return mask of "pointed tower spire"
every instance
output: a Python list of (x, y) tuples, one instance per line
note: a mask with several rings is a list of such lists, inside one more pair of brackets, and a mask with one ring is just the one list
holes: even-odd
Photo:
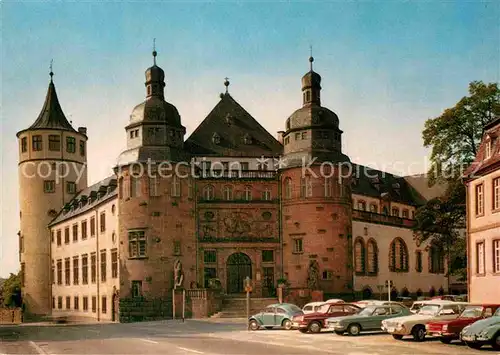
[(310, 47), (310, 55), (309, 59), (310, 65), (310, 70), (312, 73), (313, 69), (313, 64), (314, 60), (312, 52), (313, 51), (312, 46), (311, 44)]
[(305, 74), (302, 78), (303, 105), (303, 106), (310, 105), (321, 105), (320, 99), (321, 85), (321, 76), (317, 73), (313, 71), (313, 65), (314, 59), (312, 55), (312, 46), (310, 46), (310, 55), (309, 59), (310, 67), (310, 71)]
[(165, 84), (164, 80), (165, 76), (164, 72), (161, 68), (157, 66), (156, 61), (157, 54), (156, 47), (156, 38), (154, 38), (153, 43), (153, 53), (152, 51), (153, 59), (153, 66), (147, 69), (145, 74), (146, 78), (146, 82), (145, 84), (147, 93), (146, 98), (156, 97), (164, 99), (164, 90)]
[(53, 59), (51, 59), (50, 66), (50, 73), (49, 71), (50, 78), (50, 82), (53, 83), (53, 74), (54, 76), (53, 69)]
[(156, 47), (155, 42), (156, 44), (156, 38), (154, 38), (153, 41), (153, 50), (152, 54), (154, 59), (154, 64), (156, 67), (156, 58), (157, 54)]
[(224, 83), (226, 89), (224, 90), (226, 90), (225, 93), (228, 94), (229, 94), (228, 89), (228, 88), (230, 84), (229, 79), (230, 78), (226, 77)]

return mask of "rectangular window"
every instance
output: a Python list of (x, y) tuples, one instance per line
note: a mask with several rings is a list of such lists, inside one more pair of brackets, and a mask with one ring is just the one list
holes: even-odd
[(78, 256), (77, 256), (73, 258), (73, 283), (74, 285), (78, 285), (79, 283), (79, 260)]
[(87, 222), (86, 220), (81, 222), (81, 239), (83, 240), (87, 239)]
[(101, 275), (101, 282), (106, 282), (106, 277), (107, 277), (106, 273), (107, 269), (107, 263), (106, 250), (101, 250), (100, 255), (100, 265), (101, 267), (100, 271)]
[(262, 262), (274, 262), (274, 250), (262, 250)]
[(56, 283), (56, 279), (55, 266), (54, 260), (52, 260), (51, 267), (51, 276), (52, 284), (55, 284)]
[(333, 271), (331, 270), (324, 270), (322, 273), (322, 280), (332, 280), (333, 278)]
[(149, 195), (153, 197), (158, 196), (159, 196), (159, 179), (155, 176), (153, 176), (149, 178)]
[(204, 262), (205, 264), (216, 263), (217, 261), (217, 254), (216, 250), (205, 250), (204, 253)]
[(55, 191), (55, 181), (53, 180), (44, 180), (43, 184), (44, 192), (47, 193), (54, 193)]
[(90, 220), (90, 235), (91, 237), (95, 237), (96, 229), (96, 223), (95, 218), (93, 215)]
[(85, 296), (83, 298), (83, 311), (88, 311), (88, 298), (89, 297)]
[(400, 217), (399, 216), (399, 209), (397, 208), (392, 208), (392, 216)]
[(83, 254), (82, 257), (82, 284), (88, 284), (88, 256), (87, 254)]
[(484, 209), (484, 199), (483, 188), (483, 184), (482, 184), (475, 186), (475, 193), (476, 191), (475, 200), (475, 211), (477, 216), (483, 215)]
[(105, 232), (106, 228), (106, 219), (105, 212), (102, 212), (100, 215), (100, 233)]
[(61, 142), (60, 137), (59, 135), (49, 135), (49, 150), (52, 151), (60, 151)]
[(78, 296), (74, 296), (74, 310), (79, 310), (79, 298)]
[(409, 211), (406, 209), (405, 208), (402, 212), (402, 217), (408, 219), (409, 215)]
[(217, 278), (217, 272), (216, 268), (212, 267), (205, 267), (204, 270), (204, 280), (205, 288), (209, 288), (209, 283), (211, 279)]
[(290, 140), (290, 137), (286, 137), (284, 141), (285, 145), (288, 145)]
[(70, 231), (69, 227), (66, 227), (65, 230), (65, 237), (64, 235), (65, 244), (69, 244), (70, 242)]
[(101, 310), (103, 314), (106, 314), (107, 312), (107, 298), (106, 296), (102, 296), (101, 303)]
[(181, 255), (181, 242), (179, 241), (174, 241), (173, 246), (173, 251), (174, 255)]
[(97, 309), (97, 300), (96, 296), (92, 296), (91, 303), (92, 301), (91, 307), (92, 305), (92, 312), (95, 313), (96, 313)]
[(498, 178), (493, 179), (493, 206), (493, 210), (499, 210), (500, 208), (500, 177)]
[(324, 196), (327, 197), (332, 197), (332, 177), (325, 177), (324, 180)]
[(73, 238), (73, 242), (77, 242), (78, 240), (78, 224), (74, 224), (72, 230), (73, 234), (72, 236)]
[(181, 195), (181, 183), (179, 178), (178, 177), (174, 175), (172, 178), (171, 192), (171, 196), (176, 197), (182, 196)]
[(297, 238), (299, 239), (294, 239), (293, 250), (294, 253), (302, 253), (303, 251), (303, 239), (301, 238)]
[(303, 177), (301, 177), (300, 182), (300, 197), (303, 198), (306, 196), (306, 179)]
[[(249, 163), (247, 162), (240, 162), (240, 167), (242, 171), (248, 171), (249, 169)], [(263, 168), (262, 166), (262, 169), (260, 163), (259, 165), (259, 170), (263, 170), (267, 170), (267, 163), (263, 163), (266, 165), (266, 169)]]
[(96, 272), (97, 264), (96, 266), (97, 261), (96, 257), (96, 253), (94, 252), (95, 253), (91, 253), (91, 283), (96, 283)]
[(142, 281), (138, 281), (134, 280), (131, 285), (131, 291), (132, 297), (142, 297)]
[(74, 182), (69, 181), (67, 182), (66, 183), (66, 192), (69, 194), (75, 194), (76, 192), (76, 183)]
[(21, 286), (24, 287), (25, 285), (25, 263), (23, 263), (25, 262), (21, 263)]
[(300, 140), (301, 136), (302, 135), (298, 132), (296, 133), (295, 134), (295, 140)]
[(27, 152), (27, 137), (23, 137), (21, 140), (21, 152)]
[(62, 309), (63, 307), (63, 301), (62, 296), (58, 296), (58, 309)]
[(42, 140), (42, 136), (40, 135), (35, 135), (33, 136), (32, 137), (32, 150), (35, 151), (41, 151), (43, 148)]
[(56, 309), (56, 301), (55, 297), (52, 297), (52, 309)]
[(80, 154), (81, 156), (85, 156), (86, 149), (86, 145), (85, 141), (81, 140), (80, 139), (79, 145), (80, 143)]
[(188, 181), (188, 199), (192, 199), (193, 197), (193, 180), (189, 178), (188, 177), (187, 183)]
[(271, 200), (271, 191), (269, 187), (265, 187), (263, 191), (262, 192), (262, 200), (269, 201)]
[(301, 133), (301, 138), (302, 140), (307, 139), (307, 131)]
[(58, 285), (62, 285), (62, 259), (58, 259), (57, 262), (57, 283)]
[(76, 149), (76, 141), (74, 137), (66, 137), (66, 151), (69, 153), (75, 153)]
[(117, 249), (112, 249), (111, 252), (111, 277), (113, 278), (117, 278), (118, 276), (118, 256)]
[(481, 275), (485, 274), (485, 243), (483, 242), (478, 242), (476, 245), (476, 273)]
[(500, 240), (493, 240), (493, 267), (494, 273), (500, 273)]
[(129, 257), (132, 258), (147, 257), (146, 248), (146, 239), (144, 231), (128, 231), (129, 245)]
[(71, 283), (71, 278), (70, 269), (71, 271), (70, 264), (70, 258), (65, 258), (65, 265), (64, 263), (65, 271), (65, 285), (70, 285)]
[(64, 308), (69, 309), (71, 308), (71, 300), (70, 296), (66, 296), (65, 301), (65, 305), (66, 307)]

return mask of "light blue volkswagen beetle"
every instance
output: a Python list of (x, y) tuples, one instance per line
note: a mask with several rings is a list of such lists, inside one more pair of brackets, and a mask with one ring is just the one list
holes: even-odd
[(249, 317), (249, 329), (254, 331), (260, 329), (260, 328), (271, 329), (275, 327), (281, 327), (289, 331), (292, 327), (292, 320), (295, 315), (303, 315), (303, 312), (300, 308), (293, 304), (284, 303), (268, 305), (265, 309), (258, 313)]

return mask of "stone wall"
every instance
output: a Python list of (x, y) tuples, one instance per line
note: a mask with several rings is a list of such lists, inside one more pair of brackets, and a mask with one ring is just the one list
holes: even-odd
[(21, 308), (10, 309), (4, 308), (0, 308), (0, 324), (18, 324), (22, 323), (22, 312)]
[(168, 319), (172, 318), (172, 298), (154, 298), (150, 299), (140, 298), (121, 298), (119, 306), (119, 312), (120, 322), (123, 323), (164, 319)]

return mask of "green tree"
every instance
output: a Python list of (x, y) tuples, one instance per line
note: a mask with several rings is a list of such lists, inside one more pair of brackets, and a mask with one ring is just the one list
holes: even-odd
[(2, 287), (3, 306), (9, 308), (22, 307), (21, 288), (21, 277), (20, 273), (16, 275), (16, 274), (11, 273), (9, 278), (5, 281)]
[(484, 126), (500, 115), (500, 91), (497, 83), (486, 84), (480, 81), (474, 81), (469, 84), (469, 96), (463, 97), (454, 107), (446, 109), (440, 116), (427, 120), (423, 132), (424, 147), (431, 148), (431, 154), (430, 158), (432, 165), (428, 173), (430, 187), (438, 182), (447, 186), (445, 194), (430, 200), (416, 211), (416, 224), (414, 228), (416, 239), (421, 242), (428, 242), (445, 249), (448, 262), (448, 287), (450, 274), (459, 274), (463, 280), (466, 274), (464, 262), (466, 258), (464, 241), (460, 238), (459, 230), (465, 228), (466, 209), (465, 204), (465, 188), (462, 183), (461, 178), (465, 169), (472, 163), (475, 157), (484, 132)]

